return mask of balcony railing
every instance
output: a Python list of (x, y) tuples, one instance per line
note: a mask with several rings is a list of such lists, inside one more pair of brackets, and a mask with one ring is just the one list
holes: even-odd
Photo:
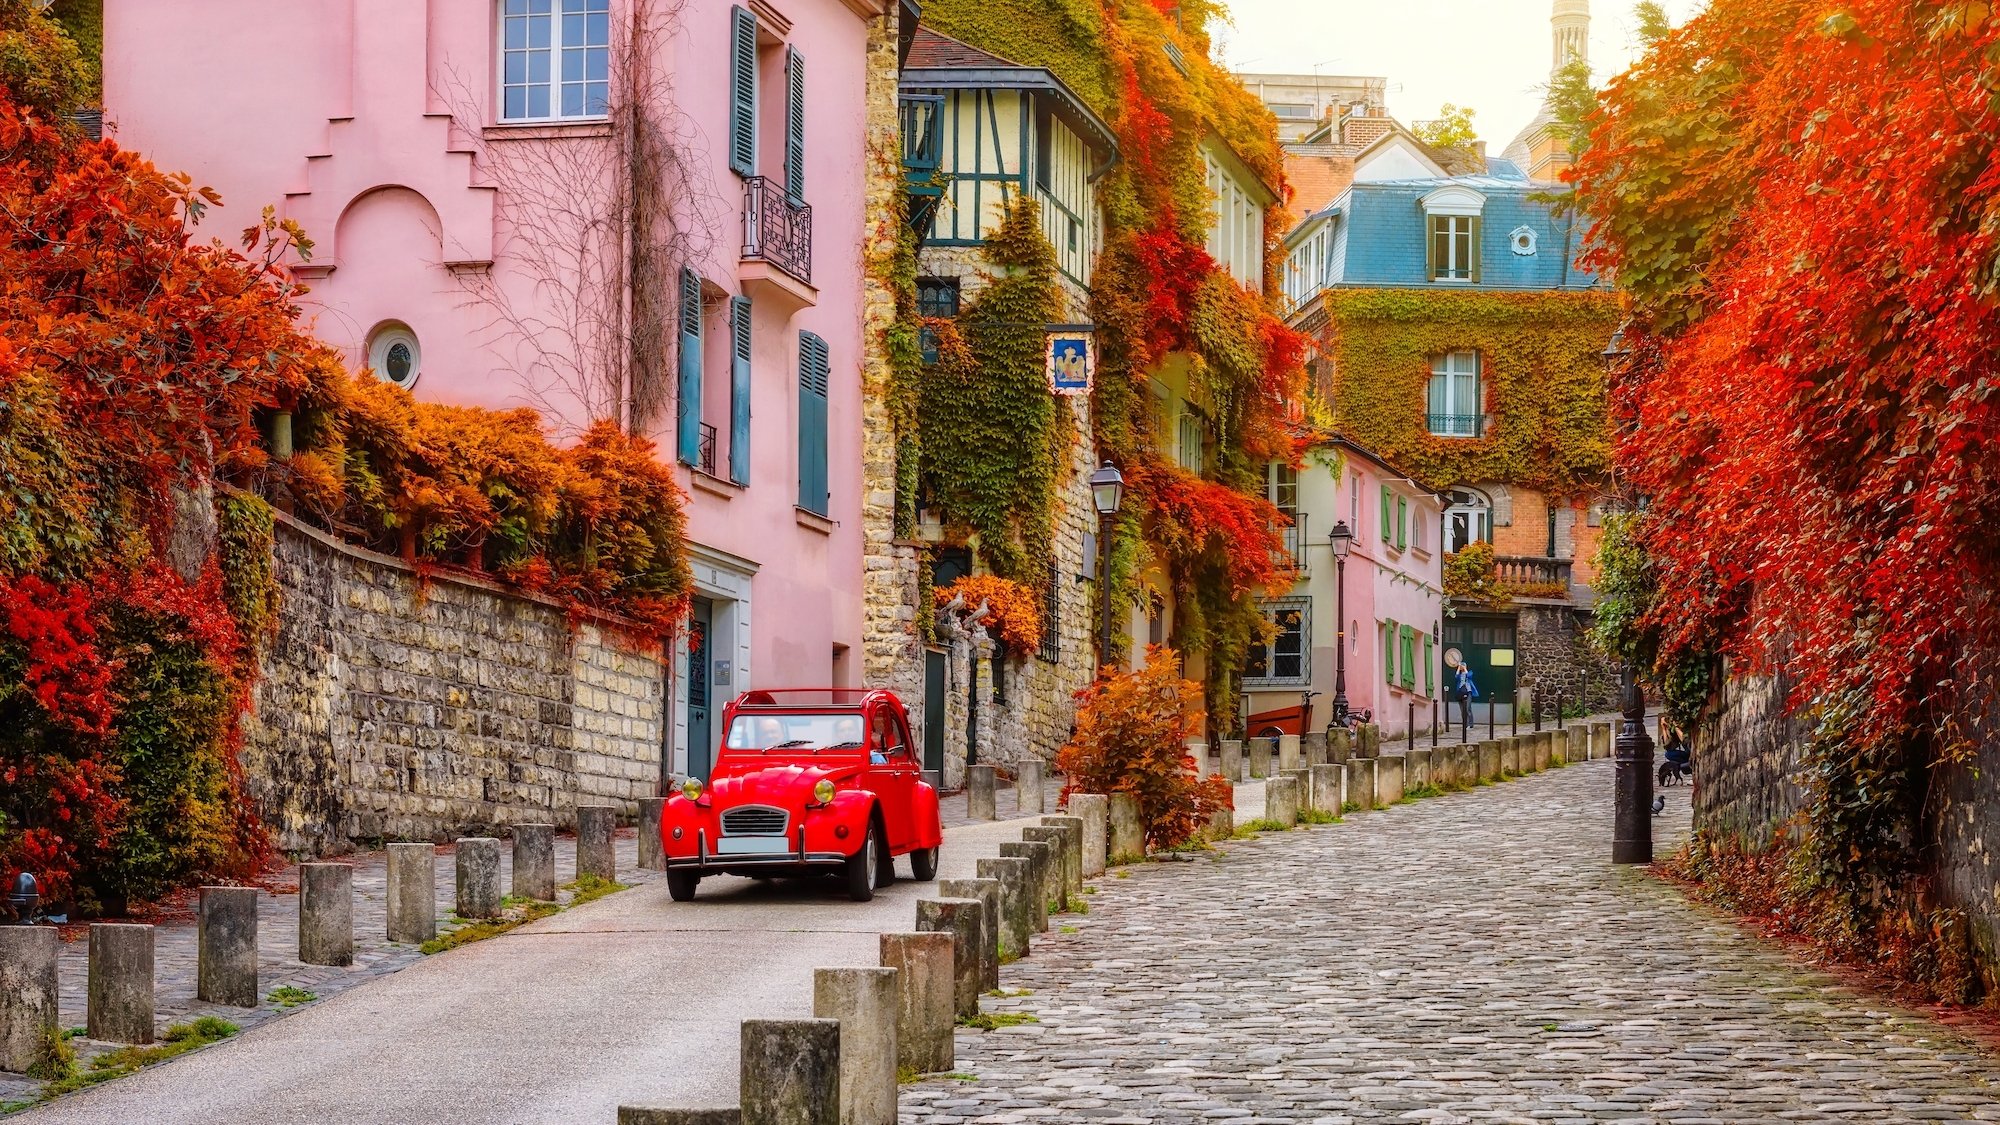
[(1496, 556), (1494, 573), (1496, 586), (1515, 597), (1566, 599), (1570, 597), (1572, 561), (1568, 559), (1540, 557)]
[(1429, 433), (1438, 436), (1477, 438), (1483, 436), (1484, 416), (1477, 414), (1428, 414), (1427, 418)]
[(936, 175), (941, 165), (943, 132), (942, 127), (944, 96), (934, 94), (901, 94), (898, 99), (900, 127), (907, 191), (914, 194), (937, 195), (942, 191), (942, 182)]
[(1299, 575), (1303, 576), (1308, 573), (1307, 556), (1306, 548), (1310, 541), (1308, 537), (1308, 515), (1304, 513), (1294, 513), (1292, 526), (1282, 529), (1282, 535), (1287, 555)]
[(696, 467), (702, 472), (710, 476), (716, 475), (716, 457), (717, 429), (712, 425), (704, 423), (700, 424), (697, 448)]
[(791, 201), (781, 185), (762, 175), (746, 179), (743, 258), (768, 261), (801, 282), (811, 285), (811, 208), (809, 204)]

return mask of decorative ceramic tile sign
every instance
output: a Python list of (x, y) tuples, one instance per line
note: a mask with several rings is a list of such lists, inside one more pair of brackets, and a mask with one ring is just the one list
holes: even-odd
[(1089, 395), (1093, 385), (1095, 364), (1093, 335), (1090, 331), (1066, 328), (1050, 331), (1047, 339), (1046, 366), (1050, 388), (1056, 395)]

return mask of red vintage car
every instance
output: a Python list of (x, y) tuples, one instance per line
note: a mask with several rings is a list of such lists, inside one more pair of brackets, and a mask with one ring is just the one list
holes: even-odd
[(908, 854), (917, 880), (934, 879), (943, 835), (937, 791), (923, 780), (905, 708), (894, 693), (878, 689), (793, 689), (747, 691), (725, 708), (721, 745), (708, 783), (691, 777), (665, 803), (660, 823), (668, 889), (675, 902), (692, 900), (702, 877), (726, 873), (760, 878), (838, 873), (852, 899), (865, 902), (894, 877), (894, 857)]

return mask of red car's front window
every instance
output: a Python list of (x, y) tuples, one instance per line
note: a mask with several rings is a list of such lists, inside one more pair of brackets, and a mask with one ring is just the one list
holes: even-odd
[(865, 744), (865, 728), (861, 711), (857, 708), (852, 710), (791, 713), (736, 714), (729, 728), (723, 747), (729, 750), (860, 750)]

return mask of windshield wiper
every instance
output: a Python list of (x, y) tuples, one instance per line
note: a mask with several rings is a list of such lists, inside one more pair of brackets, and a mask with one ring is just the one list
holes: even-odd
[(848, 741), (836, 744), (826, 748), (835, 750), (861, 748), (864, 744), (859, 741)]
[(771, 750), (793, 748), (810, 745), (811, 740), (807, 739), (795, 739), (766, 748), (766, 751)]

